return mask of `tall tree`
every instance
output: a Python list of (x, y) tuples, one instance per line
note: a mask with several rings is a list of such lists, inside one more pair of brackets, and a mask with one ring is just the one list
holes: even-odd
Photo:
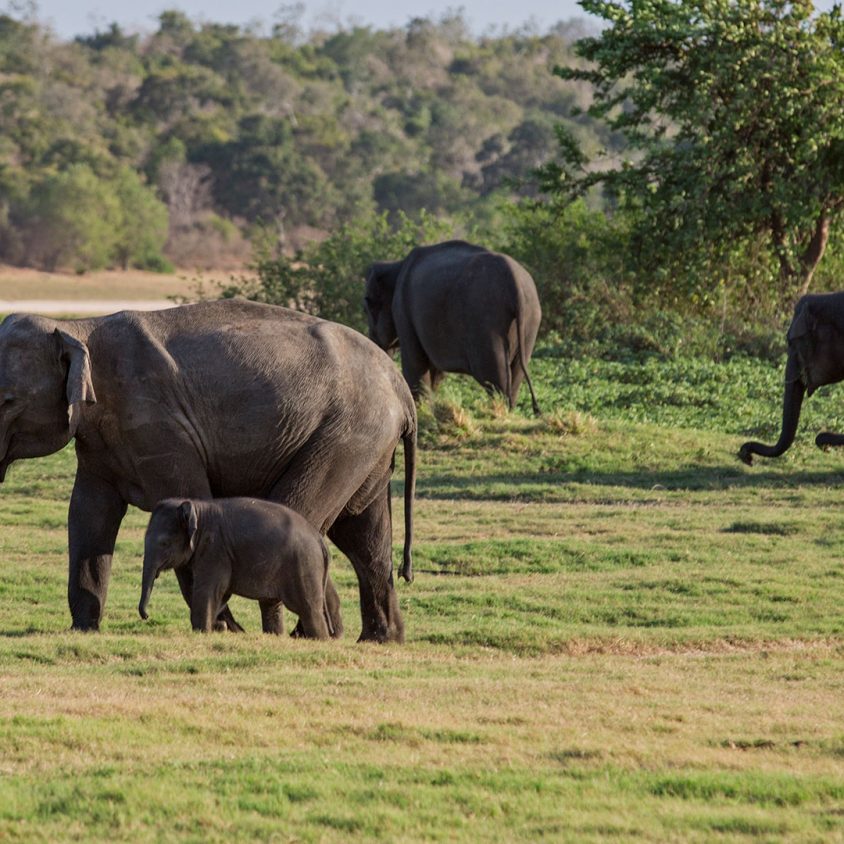
[(554, 71), (564, 79), (590, 82), (594, 99), (587, 112), (627, 138), (630, 155), (589, 160), (569, 130), (559, 129), (560, 159), (540, 169), (543, 189), (559, 197), (575, 198), (597, 185), (641, 212), (637, 233), (645, 255), (662, 254), (668, 263), (689, 268), (695, 257), (725, 257), (739, 244), (765, 242), (778, 268), (779, 294), (785, 301), (807, 291), (828, 242), (831, 227), (844, 208), (844, 22), (838, 4), (827, 13), (815, 14), (811, 0), (580, 0), (582, 8), (610, 24), (598, 36), (579, 39), (575, 51), (587, 63)]

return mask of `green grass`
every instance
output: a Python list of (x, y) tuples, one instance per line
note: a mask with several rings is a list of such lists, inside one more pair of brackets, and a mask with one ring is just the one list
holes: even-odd
[[(797, 446), (783, 459), (747, 468), (734, 457), (744, 437), (777, 435), (781, 371), (757, 362), (571, 362), (547, 354), (532, 365), (546, 417), (504, 413), (467, 379), (450, 379), (423, 418), (414, 584), (398, 586), (409, 641), (402, 648), (354, 644), (359, 623), (356, 582), (350, 566), (335, 550), (333, 568), (348, 632), (342, 642), (318, 643), (262, 636), (254, 603), (232, 602), (247, 635), (193, 635), (173, 576), (161, 577), (145, 624), (136, 617), (145, 514), (130, 510), (120, 535), (103, 633), (89, 636), (67, 632), (65, 520), (75, 464), (72, 450), (12, 467), (1, 495), (0, 648), (0, 840), (241, 841), (823, 841), (844, 839), (844, 528), (836, 506), (844, 478), (844, 455), (814, 449), (810, 433), (822, 426), (844, 429), (844, 406), (833, 389), (810, 399)], [(400, 478), (394, 489), (397, 550), (401, 542)]]

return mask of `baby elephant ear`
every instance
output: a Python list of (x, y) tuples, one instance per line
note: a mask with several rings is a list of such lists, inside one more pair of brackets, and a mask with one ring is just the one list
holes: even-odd
[(68, 419), (71, 438), (75, 436), (81, 419), (81, 406), (83, 402), (90, 403), (96, 403), (96, 396), (93, 388), (90, 357), (87, 345), (60, 329), (56, 329), (54, 333), (60, 348), (60, 359), (68, 361), (68, 371), (66, 383), (66, 396), (68, 404)]
[(191, 552), (195, 551), (196, 539), (196, 535), (198, 526), (197, 515), (193, 502), (189, 500), (185, 500), (181, 504), (179, 508), (181, 519), (186, 531)]

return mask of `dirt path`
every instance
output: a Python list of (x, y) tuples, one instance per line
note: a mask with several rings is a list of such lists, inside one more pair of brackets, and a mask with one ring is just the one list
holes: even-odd
[(129, 299), (90, 299), (86, 300), (60, 299), (10, 299), (0, 301), (0, 314), (19, 313), (31, 313), (57, 315), (101, 315), (123, 310), (157, 310), (175, 306), (175, 302), (165, 299), (133, 300)]

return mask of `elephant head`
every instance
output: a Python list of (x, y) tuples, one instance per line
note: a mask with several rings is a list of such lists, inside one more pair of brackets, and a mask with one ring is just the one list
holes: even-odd
[[(778, 441), (773, 447), (752, 441), (743, 443), (738, 456), (750, 466), (753, 454), (769, 457), (781, 456), (791, 445), (795, 437), (804, 395), (811, 395), (818, 387), (844, 380), (844, 293), (805, 296), (798, 302), (793, 319), (787, 334), (788, 352), (785, 375), (781, 433)], [(844, 436), (825, 432), (818, 435), (816, 442), (817, 446), (844, 445)]]
[(83, 403), (96, 403), (89, 352), (85, 342), (71, 333), (72, 325), (29, 315), (10, 315), (0, 326), (0, 482), (4, 479), (7, 468), (15, 460), (46, 455), (62, 449), (75, 435), (81, 419)]
[(189, 561), (195, 549), (198, 526), (197, 509), (191, 500), (166, 499), (155, 506), (146, 531), (144, 552), (142, 593), (138, 608), (141, 618), (148, 619), (147, 607), (154, 584), (161, 571), (182, 566)]
[(397, 281), (403, 261), (396, 262), (375, 262), (368, 269), (366, 278), (364, 306), (368, 321), (369, 337), (382, 349), (389, 352), (398, 348), (398, 336), (392, 312), (392, 305)]

